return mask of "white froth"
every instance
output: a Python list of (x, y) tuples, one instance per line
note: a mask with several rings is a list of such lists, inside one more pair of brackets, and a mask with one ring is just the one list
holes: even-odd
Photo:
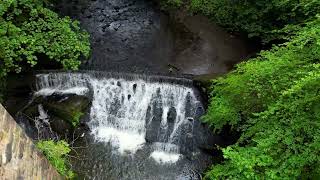
[(94, 129), (93, 128), (93, 132), (98, 141), (110, 142), (114, 147), (118, 148), (118, 151), (122, 154), (126, 152), (134, 153), (135, 152), (141, 147), (142, 147), (145, 142), (145, 139), (143, 135), (126, 131), (121, 131), (114, 128), (102, 127), (98, 127)]
[(157, 162), (160, 164), (175, 163), (179, 160), (182, 155), (180, 154), (167, 152), (161, 151), (155, 151), (151, 153), (150, 157), (151, 157)]
[[(37, 75), (39, 91), (35, 95), (50, 95), (54, 93), (71, 93), (83, 95), (89, 92), (89, 86), (93, 94), (93, 98), (90, 113), (90, 121), (88, 124), (96, 141), (108, 142), (122, 154), (130, 153), (134, 153), (144, 145), (146, 136), (146, 129), (152, 122), (153, 117), (160, 116), (161, 123), (157, 138), (153, 148), (154, 152), (149, 156), (161, 163), (174, 163), (178, 161), (181, 156), (178, 145), (180, 140), (181, 133), (180, 131), (184, 124), (188, 122), (186, 115), (186, 104), (190, 104), (191, 107), (196, 107), (200, 103), (195, 96), (192, 88), (176, 84), (151, 82), (140, 79), (128, 80), (117, 78), (98, 79), (85, 74), (60, 73), (62, 74)], [(169, 129), (168, 114), (170, 109), (174, 109), (175, 117), (170, 121), (175, 123)], [(163, 113), (159, 116), (158, 109), (162, 109)], [(189, 110), (188, 113), (192, 115), (195, 110)]]
[(49, 120), (49, 116), (44, 109), (42, 104), (38, 105), (38, 110), (39, 114), (38, 118), (41, 120), (45, 121), (45, 122), (49, 123), (48, 120)]
[(55, 93), (62, 94), (69, 94), (84, 95), (89, 92), (89, 89), (85, 87), (72, 87), (74, 88), (62, 89), (46, 88), (40, 90), (34, 93), (36, 97), (37, 96), (49, 96)]

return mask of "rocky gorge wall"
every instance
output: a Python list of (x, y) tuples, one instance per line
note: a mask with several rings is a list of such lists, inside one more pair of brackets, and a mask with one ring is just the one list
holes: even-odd
[(17, 179), (34, 180), (47, 179), (45, 180), (58, 179), (63, 179), (54, 168), (50, 164), (47, 160), (36, 148), (33, 142), (25, 133), (22, 129), (9, 114), (4, 107), (0, 103), (0, 180), (12, 180)]

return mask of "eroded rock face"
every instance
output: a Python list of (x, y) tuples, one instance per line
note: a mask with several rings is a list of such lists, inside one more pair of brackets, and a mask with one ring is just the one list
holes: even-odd
[(24, 109), (22, 114), (24, 119), (28, 119), (30, 123), (29, 129), (32, 128), (33, 130), (30, 136), (36, 139), (44, 139), (60, 137), (64, 137), (69, 135), (76, 128), (80, 125), (85, 123), (81, 123), (82, 117), (86, 115), (90, 104), (90, 99), (85, 96), (81, 96), (73, 94), (53, 94), (49, 96), (36, 96), (32, 102)]
[(33, 180), (48, 179), (46, 180), (57, 179), (63, 179), (57, 172), (49, 163), (45, 157), (38, 151), (37, 151), (33, 142), (25, 133), (21, 128), (7, 112), (1, 104), (0, 107), (0, 179), (11, 180), (18, 179)]

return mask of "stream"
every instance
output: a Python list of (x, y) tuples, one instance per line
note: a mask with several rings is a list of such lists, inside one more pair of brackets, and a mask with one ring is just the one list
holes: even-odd
[[(59, 136), (68, 136), (72, 141), (71, 164), (79, 179), (164, 180), (179, 179), (183, 180), (200, 179), (204, 171), (215, 161), (214, 150), (215, 144), (228, 144), (228, 138), (212, 134), (212, 132), (200, 119), (205, 112), (206, 103), (203, 99), (204, 95), (191, 79), (195, 75), (226, 73), (234, 63), (247, 54), (246, 49), (242, 41), (231, 36), (216, 26), (211, 26), (209, 20), (196, 16), (191, 16), (179, 22), (173, 22), (168, 15), (164, 14), (153, 1), (143, 0), (60, 0), (57, 6), (57, 11), (81, 22), (80, 26), (89, 32), (92, 51), (90, 58), (81, 64), (81, 71), (75, 72), (52, 71), (40, 72), (31, 78), (33, 95), (27, 106), (19, 108), (15, 102), (26, 101), (28, 92), (20, 92), (29, 86), (26, 81), (17, 86), (12, 82), (13, 87), (10, 96), (17, 97), (7, 102), (9, 109), (22, 109), (22, 114), (36, 115), (35, 119), (31, 122), (30, 117), (18, 116), (17, 121), (25, 128), (28, 135), (34, 139), (42, 139), (55, 138)], [(54, 117), (52, 107), (59, 108), (59, 104), (75, 100), (88, 99), (89, 106), (75, 132), (69, 132), (70, 126), (60, 118)]]
[(200, 116), (204, 114), (204, 109), (198, 92), (192, 85), (192, 81), (188, 79), (162, 76), (157, 76), (117, 73), (96, 73), (92, 72), (72, 73), (57, 73), (37, 74), (37, 89), (36, 96), (50, 96), (54, 94), (73, 94), (90, 97), (92, 101), (87, 123), (90, 130), (75, 140), (74, 147), (80, 147), (75, 155), (79, 159), (74, 159), (73, 163), (75, 171), (82, 179), (192, 179), (200, 179), (202, 171), (212, 163), (213, 156), (203, 152), (202, 147), (209, 143), (209, 137), (219, 143), (220, 137), (210, 136), (210, 130), (199, 121)]

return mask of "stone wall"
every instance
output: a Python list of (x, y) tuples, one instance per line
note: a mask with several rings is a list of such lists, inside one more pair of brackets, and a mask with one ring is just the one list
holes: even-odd
[(19, 179), (30, 180), (41, 180), (62, 179), (55, 169), (51, 166), (47, 160), (36, 148), (32, 140), (28, 137), (22, 129), (8, 113), (0, 103), (0, 180), (10, 180)]

